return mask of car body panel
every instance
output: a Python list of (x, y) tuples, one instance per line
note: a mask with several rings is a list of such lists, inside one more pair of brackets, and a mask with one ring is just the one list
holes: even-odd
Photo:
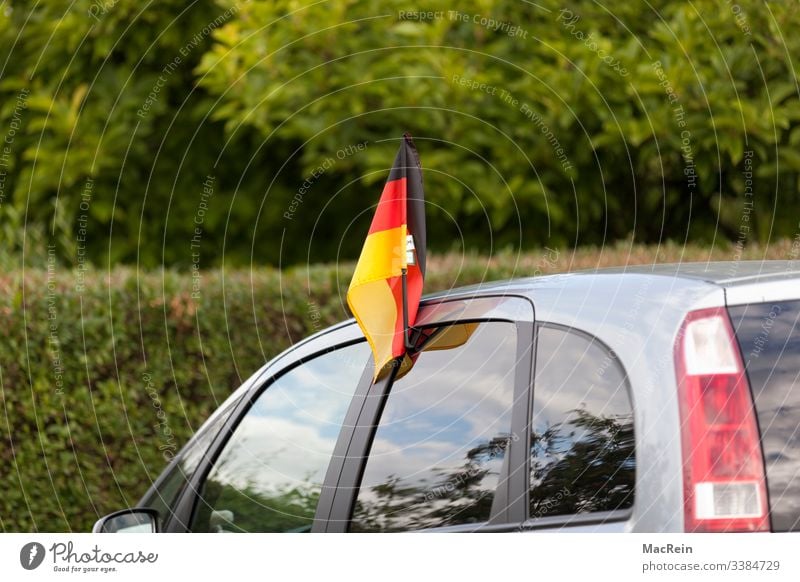
[[(678, 332), (687, 313), (696, 309), (800, 297), (800, 271), (794, 261), (742, 261), (735, 263), (689, 263), (600, 270), (478, 284), (428, 296), (422, 301), (418, 324), (425, 325), (464, 319), (502, 319), (530, 325), (547, 323), (570, 327), (595, 337), (610, 349), (623, 367), (632, 388), (636, 454), (636, 483), (634, 504), (621, 521), (619, 511), (610, 516), (580, 515), (572, 519), (544, 518), (516, 524), (520, 531), (562, 530), (585, 531), (683, 532), (683, 493), (681, 439), (677, 384), (673, 356)], [(371, 442), (364, 427), (377, 421), (385, 394), (378, 383), (372, 387), (368, 364), (348, 415), (329, 470), (314, 527), (314, 531), (345, 531), (358, 472)], [(286, 350), (251, 376), (228, 400), (240, 399), (239, 408), (227, 422), (232, 428), (266, 383), (306, 359), (337, 346), (363, 340), (363, 336), (352, 318), (320, 332)], [(510, 504), (523, 485), (519, 482), (505, 493)], [(476, 529), (508, 531), (508, 527), (489, 524)], [(528, 451), (511, 453), (518, 467)], [(504, 517), (517, 519), (520, 514), (518, 507)], [(337, 500), (341, 485), (352, 490)], [(210, 449), (218, 448), (226, 441), (222, 435)], [(435, 531), (462, 531), (457, 528), (440, 528)], [(186, 531), (186, 527), (176, 526), (170, 531)], [(183, 506), (182, 520), (188, 515)]]

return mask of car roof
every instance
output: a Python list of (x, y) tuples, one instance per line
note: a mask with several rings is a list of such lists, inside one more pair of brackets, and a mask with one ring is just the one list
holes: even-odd
[(744, 260), (742, 261), (693, 262), (642, 265), (595, 270), (588, 272), (601, 273), (633, 273), (684, 278), (689, 279), (696, 279), (726, 287), (770, 281), (778, 279), (788, 279), (800, 277), (800, 261), (780, 260)]
[[(800, 279), (800, 261), (778, 260), (748, 261), (709, 262), (692, 262), (638, 265), (619, 267), (590, 269), (568, 273), (563, 273), (485, 282), (427, 294), (422, 298), (422, 302), (435, 302), (444, 298), (465, 298), (477, 295), (514, 295), (527, 296), (541, 308), (558, 301), (562, 291), (574, 290), (577, 294), (586, 293), (595, 295), (604, 288), (612, 288), (615, 295), (624, 298), (626, 293), (632, 297), (645, 284), (650, 299), (657, 301), (677, 292), (679, 287), (684, 291), (693, 289), (701, 293), (713, 289), (723, 289), (727, 292), (734, 288), (744, 290), (793, 279)], [(341, 330), (355, 324), (354, 318), (349, 318), (305, 338), (287, 350), (291, 351), (325, 334)], [(647, 280), (666, 279), (672, 280), (668, 285), (647, 285)], [(540, 292), (558, 290), (556, 294)], [(638, 285), (623, 285), (627, 281)]]
[(425, 300), (436, 299), (448, 296), (476, 293), (508, 293), (514, 291), (534, 290), (539, 287), (556, 284), (568, 286), (572, 283), (583, 283), (588, 279), (607, 276), (666, 277), (705, 285), (709, 284), (725, 288), (790, 279), (800, 279), (800, 261), (782, 260), (744, 260), (739, 261), (705, 262), (691, 262), (637, 265), (618, 267), (590, 269), (567, 273), (485, 282), (426, 295)]

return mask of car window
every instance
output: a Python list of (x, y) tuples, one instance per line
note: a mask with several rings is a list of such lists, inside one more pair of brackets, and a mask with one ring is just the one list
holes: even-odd
[(215, 462), (203, 487), (191, 526), (193, 532), (281, 532), (310, 530), (325, 475), (344, 417), (369, 358), (369, 348), (365, 341), (332, 351), (306, 362), (281, 376), (260, 395), (238, 425)]
[(540, 325), (537, 336), (530, 460), (530, 518), (616, 510), (631, 507), (633, 502), (635, 469), (633, 416), (626, 375), (615, 355), (594, 338), (568, 329)]
[(350, 528), (354, 532), (404, 531), (488, 521), (506, 448), (510, 439), (516, 351), (516, 325), (506, 322), (485, 322), (441, 328), (431, 335), (426, 348), (418, 355), (412, 369), (393, 383), (375, 435), (358, 494)]
[(800, 414), (800, 330), (800, 300), (741, 305), (729, 308), (753, 395), (761, 436), (769, 494), (771, 523), (774, 531), (800, 531), (800, 483), (797, 460), (800, 456), (800, 428), (798, 421)]
[(167, 471), (163, 479), (152, 488), (139, 503), (140, 506), (153, 508), (158, 512), (162, 525), (166, 523), (180, 494), (183, 490), (206, 453), (211, 443), (223, 426), (238, 402), (238, 400), (227, 405), (223, 411), (208, 425), (192, 438), (176, 460)]

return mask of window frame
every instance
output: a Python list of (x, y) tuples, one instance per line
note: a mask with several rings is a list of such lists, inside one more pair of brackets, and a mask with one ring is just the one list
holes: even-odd
[[(367, 386), (360, 384), (345, 420), (348, 434), (341, 433), (325, 482), (312, 532), (344, 533), (348, 531), (372, 443), (393, 383), (396, 370), (375, 384), (371, 384), (371, 370), (366, 370)], [(499, 321), (515, 324), (517, 335), (511, 420), (511, 435), (527, 434), (529, 400), (533, 375), (534, 306), (530, 299), (522, 295), (500, 294), (481, 294), (455, 297), (426, 302), (421, 308), (418, 323), (419, 327), (441, 326), (459, 323)], [(414, 531), (517, 531), (527, 516), (526, 495), (528, 474), (521, 468), (526, 467), (528, 451), (525, 438), (511, 439), (502, 467), (489, 520), (481, 524), (468, 524)]]
[[(616, 531), (619, 523), (631, 519), (637, 501), (636, 488), (637, 472), (634, 481), (634, 502), (629, 508), (610, 511), (529, 518), (530, 480), (530, 452), (534, 413), (534, 396), (536, 388), (536, 366), (538, 355), (539, 329), (544, 328), (553, 329), (580, 336), (601, 347), (618, 365), (624, 379), (625, 389), (630, 405), (633, 422), (634, 441), (636, 441), (637, 431), (633, 390), (627, 370), (616, 352), (606, 343), (597, 337), (579, 328), (557, 323), (537, 321), (534, 327), (534, 337), (533, 342), (534, 352), (530, 391), (527, 409), (527, 421), (525, 436), (527, 454), (525, 459), (524, 470), (526, 481), (524, 496), (525, 517), (520, 525), (521, 531), (560, 529), (566, 527), (601, 526), (609, 525), (609, 531)], [(634, 447), (634, 459), (636, 459), (638, 447)]]

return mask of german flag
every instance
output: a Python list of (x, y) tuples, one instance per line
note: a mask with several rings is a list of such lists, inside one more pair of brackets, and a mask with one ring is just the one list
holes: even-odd
[(421, 166), (415, 146), (410, 135), (406, 133), (381, 196), (347, 293), (347, 302), (372, 349), (375, 363), (374, 377), (375, 381), (395, 365), (395, 358), (406, 358), (406, 322), (409, 327), (414, 325), (422, 292), (426, 258), (426, 234)]

